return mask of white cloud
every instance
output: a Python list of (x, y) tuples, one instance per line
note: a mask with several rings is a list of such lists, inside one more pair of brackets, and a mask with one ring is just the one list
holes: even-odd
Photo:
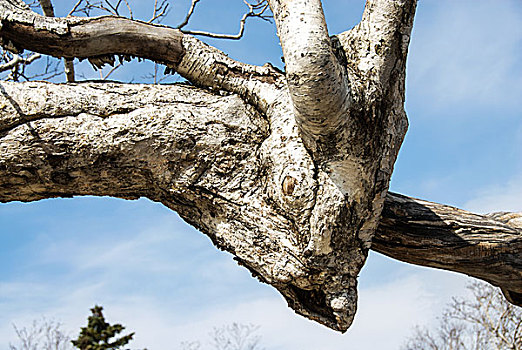
[[(373, 283), (371, 287), (360, 290), (359, 310), (352, 328), (344, 336), (293, 313), (275, 290), (252, 279), (247, 272), (228, 259), (224, 262), (219, 260), (187, 261), (195, 267), (188, 272), (193, 273), (195, 282), (189, 282), (182, 291), (174, 291), (169, 295), (154, 289), (124, 291), (106, 287), (113, 284), (112, 273), (104, 274), (101, 279), (89, 279), (70, 286), (57, 285), (43, 281), (38, 284), (19, 284), (2, 289), (13, 298), (13, 309), (0, 316), (0, 347), (5, 347), (7, 341), (12, 340), (13, 333), (9, 324), (12, 320), (19, 325), (25, 325), (43, 315), (63, 322), (71, 335), (76, 335), (80, 327), (85, 324), (90, 309), (96, 302), (105, 306), (107, 320), (123, 323), (129, 331), (137, 332), (132, 348), (146, 347), (152, 350), (175, 349), (181, 341), (201, 340), (205, 342), (208, 333), (213, 327), (234, 322), (259, 324), (264, 346), (268, 349), (330, 350), (351, 348), (372, 349), (391, 349), (399, 346), (415, 324), (429, 322), (449, 298), (460, 291), (466, 279), (459, 275), (434, 270), (412, 267), (392, 280), (384, 283)], [(174, 275), (159, 274), (153, 284), (160, 285), (163, 278), (178, 278)], [(25, 300), (32, 300), (28, 307), (24, 307)], [(48, 296), (42, 300), (38, 299), (38, 295)], [(107, 260), (109, 270), (113, 261)], [(117, 261), (121, 258), (116, 254), (113, 258)], [(121, 249), (125, 254), (134, 252)], [(169, 263), (177, 264), (175, 259)]]
[(420, 1), (411, 44), (408, 71), (409, 95), (415, 96), (416, 102), (429, 109), (448, 108), (448, 104), (469, 103), (470, 107), (483, 105), (503, 107), (507, 105), (520, 105), (520, 96), (522, 92), (522, 82), (519, 63), (522, 57), (520, 43), (522, 39), (522, 11), (519, 2), (515, 1), (467, 0), (469, 1), (445, 1), (443, 5)]
[(173, 348), (181, 341), (201, 340), (205, 344), (208, 333), (213, 327), (234, 322), (251, 323), (260, 325), (260, 333), (267, 349), (331, 350), (352, 348), (357, 349), (389, 349), (398, 348), (409, 334), (413, 325), (429, 323), (440, 310), (440, 305), (448, 301), (450, 296), (461, 290), (466, 279), (460, 276), (438, 272), (422, 276), (417, 274), (377, 287), (360, 291), (359, 309), (354, 325), (346, 334), (342, 335), (294, 314), (280, 297), (274, 293), (270, 296), (258, 298), (240, 303), (214, 306), (202, 300), (200, 308), (204, 308), (204, 312), (181, 315), (174, 310), (167, 310), (151, 300), (142, 300), (131, 309), (124, 306), (111, 306), (111, 312), (113, 319), (124, 320), (129, 327), (137, 332), (135, 347), (146, 347), (152, 350)]
[(477, 192), (476, 196), (472, 199), (465, 203), (464, 208), (473, 212), (484, 213), (496, 212), (501, 211), (522, 212), (522, 175), (519, 175), (508, 182), (504, 184), (493, 185)]

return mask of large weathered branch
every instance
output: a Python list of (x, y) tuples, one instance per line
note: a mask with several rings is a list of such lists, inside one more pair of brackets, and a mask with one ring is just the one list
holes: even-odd
[[(313, 236), (319, 231), (310, 229), (318, 184), (318, 176), (312, 160), (298, 137), (298, 129), (287, 100), (281, 101), (266, 118), (236, 95), (220, 96), (192, 87), (107, 84), (77, 84), (57, 85), (41, 83), (12, 84), (3, 82), (0, 100), (0, 201), (22, 200), (27, 201), (53, 197), (93, 194), (129, 198), (144, 196), (163, 203), (210, 237), (216, 245), (233, 253), (237, 260), (261, 279), (277, 288), (287, 299), (293, 309), (334, 329), (346, 330), (353, 320), (356, 304), (356, 276), (364, 261), (365, 251), (359, 247), (357, 234), (333, 236), (326, 270), (317, 268), (325, 258), (313, 256), (313, 264), (307, 261), (311, 255), (302, 255)], [(318, 207), (321, 214), (327, 202)]]
[[(337, 330), (346, 330), (355, 314), (356, 276), (364, 262), (365, 248), (352, 248), (361, 241), (352, 225), (353, 214), (345, 210), (338, 213), (341, 225), (327, 241), (328, 255), (312, 256), (306, 252), (317, 230), (315, 221), (332, 219), (319, 217), (323, 211), (320, 194), (326, 191), (325, 174), (317, 170), (297, 136), (297, 127), (285, 104), (272, 115), (270, 129), (266, 119), (236, 96), (220, 96), (189, 86), (161, 86), (83, 83), (62, 85), (43, 83), (1, 83), (0, 88), (0, 202), (31, 201), (45, 198), (81, 195), (107, 195), (123, 198), (147, 197), (174, 209), (186, 220), (211, 237), (216, 245), (233, 253), (238, 260), (262, 280), (278, 289), (297, 312)], [(520, 232), (494, 220), (452, 209), (450, 216), (447, 207), (388, 194), (381, 224), (373, 248), (401, 260), (467, 273), (503, 287), (514, 300), (520, 288)], [(476, 234), (472, 227), (484, 227), (483, 245), (475, 245)], [(444, 240), (461, 244), (444, 250)], [(468, 227), (472, 235), (464, 235), (461, 227)], [(431, 259), (422, 260), (434, 248)], [(492, 265), (498, 276), (492, 277)], [(482, 246), (488, 246), (487, 254), (483, 252)]]
[(372, 249), (396, 259), (409, 263), (459, 272), (484, 280), (500, 287), (510, 302), (522, 307), (522, 213), (499, 213), (487, 215), (479, 215), (448, 206), (415, 199), (395, 194), (388, 194), (377, 233), (373, 240)]
[[(161, 86), (106, 84), (95, 83), (87, 84), (55, 85), (47, 83), (12, 84), (3, 82), (0, 87), (0, 201), (32, 201), (44, 198), (91, 194), (128, 198), (144, 196), (157, 200), (161, 192), (181, 186), (178, 182), (195, 182), (213, 164), (227, 164), (233, 168), (242, 157), (238, 155), (255, 147), (252, 142), (262, 136), (263, 118), (255, 119), (237, 96), (215, 96), (193, 87), (180, 85), (167, 87)], [(239, 159), (231, 159), (225, 151), (227, 142), (236, 143), (237, 147), (230, 151)], [(171, 184), (161, 190), (155, 181), (166, 181)], [(227, 120), (219, 121), (220, 115), (225, 115)]]
[(114, 62), (114, 56), (134, 56), (152, 60), (166, 64), (188, 80), (198, 85), (236, 93), (245, 98), (260, 109), (265, 110), (274, 99), (283, 83), (281, 74), (269, 65), (261, 67), (241, 63), (230, 58), (219, 50), (215, 49), (188, 35), (182, 34), (179, 30), (171, 28), (119, 17), (108, 16), (93, 18), (70, 17), (64, 18), (54, 18), (41, 16), (20, 5), (16, 6), (7, 0), (0, 0), (0, 17), (3, 25), (0, 31), (0, 35), (5, 45), (15, 50), (26, 49), (56, 57), (88, 59), (99, 64)]
[(276, 24), (283, 52), (286, 69), (286, 76), (297, 118), (304, 132), (313, 138), (323, 137), (338, 129), (346, 120), (346, 113), (350, 104), (350, 89), (345, 69), (335, 54), (328, 32), (320, 0), (269, 0)]

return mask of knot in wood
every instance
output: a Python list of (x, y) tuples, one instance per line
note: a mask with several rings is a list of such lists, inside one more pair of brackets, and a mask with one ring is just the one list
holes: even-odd
[(292, 195), (297, 184), (297, 180), (294, 178), (290, 176), (286, 176), (283, 181), (282, 186), (282, 191), (284, 195)]

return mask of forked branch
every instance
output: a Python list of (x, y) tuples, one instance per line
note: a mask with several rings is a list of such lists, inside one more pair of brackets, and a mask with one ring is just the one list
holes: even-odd
[[(416, 8), (417, 0), (367, 0), (361, 22), (353, 28), (336, 36), (345, 50), (352, 55), (351, 59), (362, 75), (371, 76), (378, 82), (388, 82), (390, 78), (397, 78), (396, 72), (405, 69), (407, 54)], [(404, 84), (404, 80), (398, 77), (398, 81), (376, 88), (386, 88), (387, 85)]]
[(30, 64), (41, 57), (41, 55), (36, 53), (37, 54), (32, 54), (28, 57), (26, 58), (16, 54), (13, 54), (12, 59), (11, 58), (8, 62), (1, 64), (0, 65), (0, 72), (3, 72), (14, 68), (21, 64), (24, 65), (28, 65)]
[[(175, 194), (185, 194), (179, 186), (184, 186), (192, 167), (204, 167), (206, 157), (217, 162), (220, 146), (205, 129), (212, 125), (209, 118), (220, 113), (247, 113), (248, 107), (234, 99), (216, 96), (183, 86), (169, 87), (151, 86), (143, 91), (139, 85), (105, 84), (80, 84), (67, 87), (43, 83), (0, 83), (0, 102), (6, 106), (0, 114), (0, 203), (18, 200), (29, 201), (58, 196), (89, 195), (108, 195), (127, 198), (146, 196), (152, 199), (170, 201), (171, 197), (165, 197), (156, 191), (164, 185), (166, 193), (176, 183)], [(484, 280), (502, 288), (510, 301), (522, 307), (522, 213), (504, 213), (480, 215), (443, 205), (389, 193), (386, 199), (381, 221), (371, 248), (376, 251), (405, 262), (463, 273)], [(248, 153), (255, 145), (252, 140), (262, 140), (264, 135), (249, 134), (250, 128), (244, 124), (239, 138), (237, 129), (226, 135), (235, 139), (244, 139), (245, 144), (241, 151)], [(158, 140), (168, 141), (169, 162), (163, 160), (163, 148), (157, 148), (158, 155), (151, 158), (149, 150), (143, 147), (144, 142), (155, 150)], [(188, 132), (196, 133), (204, 145), (185, 150)], [(25, 139), (42, 146), (36, 147), (21, 147)], [(175, 96), (175, 102), (168, 102), (168, 96)], [(164, 175), (175, 176), (167, 182)], [(248, 118), (236, 123), (242, 126)], [(201, 161), (193, 163), (192, 157)], [(91, 167), (94, 161), (98, 168)]]

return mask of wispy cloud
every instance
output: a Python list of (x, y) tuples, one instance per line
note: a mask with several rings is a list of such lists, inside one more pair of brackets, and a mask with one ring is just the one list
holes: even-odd
[[(102, 260), (105, 272), (97, 276), (89, 274), (92, 264), (85, 265), (81, 259), (72, 259), (72, 255), (87, 256), (96, 246), (71, 247), (69, 241), (65, 242), (70, 251), (61, 255), (62, 263), (69, 263), (77, 279), (71, 280), (67, 275), (57, 281), (21, 282), (1, 285), (3, 293), (10, 296), (13, 308), (0, 315), (0, 335), (6, 335), (0, 343), (12, 340), (13, 333), (9, 323), (14, 322), (19, 325), (29, 324), (31, 320), (43, 315), (62, 321), (69, 333), (75, 335), (86, 320), (89, 308), (98, 303), (106, 307), (106, 315), (110, 322), (120, 322), (136, 333), (135, 348), (146, 347), (152, 350), (175, 349), (178, 343), (185, 340), (207, 341), (207, 334), (213, 327), (234, 322), (253, 323), (261, 326), (260, 332), (268, 349), (330, 350), (352, 348), (391, 348), (402, 343), (412, 325), (424, 322), (436, 313), (444, 302), (462, 287), (464, 278), (453, 274), (411, 267), (406, 273), (390, 281), (373, 285), (360, 291), (359, 310), (354, 324), (347, 334), (342, 335), (294, 314), (275, 290), (252, 279), (246, 270), (236, 265), (228, 256), (214, 253), (214, 247), (200, 247), (205, 258), (181, 256), (155, 262), (148, 280), (143, 280), (138, 272), (135, 282), (138, 287), (125, 290), (116, 285), (129, 285), (125, 280), (134, 278), (124, 270), (134, 268), (146, 273), (147, 267), (138, 263), (124, 268), (122, 262), (127, 255), (138, 255), (149, 249), (158, 251), (160, 257), (163, 253), (155, 242), (160, 242), (169, 249), (164, 231), (157, 225), (152, 232), (139, 232), (127, 242), (122, 242), (111, 248)], [(178, 236), (173, 242), (180, 250), (186, 242)], [(165, 286), (165, 279), (173, 280), (171, 286), (182, 285), (178, 289)], [(172, 271), (167, 267), (178, 264), (184, 268)], [(150, 283), (150, 288), (139, 287), (143, 282)], [(60, 242), (55, 242), (55, 248), (59, 251)], [(49, 259), (47, 252), (42, 257)], [(99, 232), (108, 236), (110, 232)], [(380, 336), (372, 336), (378, 331)]]
[(464, 208), (474, 212), (485, 213), (496, 212), (501, 211), (522, 212), (522, 174), (517, 176), (506, 183), (493, 185), (479, 191), (474, 198), (465, 203)]
[(445, 1), (443, 6), (433, 3), (423, 3), (419, 5), (410, 52), (408, 78), (410, 95), (415, 96), (415, 103), (435, 111), (458, 102), (470, 103), (470, 109), (486, 105), (503, 108), (515, 105), (520, 106), (520, 97), (522, 93), (522, 82), (520, 76), (520, 62), (522, 58), (522, 49), (520, 45), (522, 38), (522, 11), (517, 1), (467, 1)]

